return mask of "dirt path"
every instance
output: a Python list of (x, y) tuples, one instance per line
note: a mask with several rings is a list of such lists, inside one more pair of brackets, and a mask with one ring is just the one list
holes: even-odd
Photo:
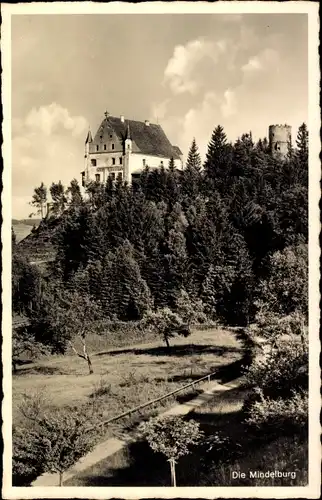
[[(72, 468), (65, 474), (64, 481), (66, 482), (102, 461), (107, 459), (128, 446), (131, 443), (135, 442), (135, 436), (126, 440), (122, 440), (114, 438), (109, 439), (97, 445), (94, 450), (85, 456)], [(219, 394), (229, 390), (238, 388), (241, 382), (241, 378), (229, 383), (222, 384), (217, 381), (207, 382), (200, 387), (204, 388), (203, 392), (193, 399), (185, 403), (176, 405), (166, 411), (159, 414), (161, 416), (177, 415), (183, 416), (192, 412), (196, 409), (207, 403)], [(44, 474), (35, 480), (31, 486), (59, 486), (59, 474)]]

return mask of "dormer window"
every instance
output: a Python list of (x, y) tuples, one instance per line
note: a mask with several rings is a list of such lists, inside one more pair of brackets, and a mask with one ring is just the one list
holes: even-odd
[(110, 136), (111, 140), (113, 137), (112, 133)]
[(112, 150), (116, 149), (115, 148), (115, 144), (113, 142), (112, 144)]

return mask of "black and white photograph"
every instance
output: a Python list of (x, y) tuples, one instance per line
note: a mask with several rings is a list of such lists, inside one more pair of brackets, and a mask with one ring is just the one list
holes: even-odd
[(64, 498), (243, 498), (248, 497), (319, 498), (320, 479), (319, 271), (320, 112), (319, 108), (318, 3), (301, 2), (245, 2), (57, 3), (3, 4), (3, 23), (1, 28), (3, 129), (2, 254), (2, 293), (3, 430), (4, 448), (3, 497), (7, 499)]

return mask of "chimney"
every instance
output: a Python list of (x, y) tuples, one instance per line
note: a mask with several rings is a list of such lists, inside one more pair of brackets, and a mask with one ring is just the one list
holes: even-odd
[(124, 115), (121, 115), (120, 118), (121, 122), (124, 123), (125, 119)]
[(145, 125), (148, 126), (150, 125), (150, 121), (149, 120), (145, 120)]

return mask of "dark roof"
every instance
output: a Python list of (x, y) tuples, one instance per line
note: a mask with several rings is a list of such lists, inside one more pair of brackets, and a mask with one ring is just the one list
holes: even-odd
[(92, 137), (91, 132), (89, 129), (87, 136), (85, 143), (85, 144), (93, 142), (92, 141)]
[(183, 155), (182, 151), (181, 150), (178, 146), (173, 146), (173, 148), (179, 156)]
[(102, 121), (102, 122), (94, 138), (93, 145), (99, 144), (110, 141), (110, 135), (114, 133), (122, 144), (127, 136), (127, 131), (129, 126), (132, 142), (132, 151), (134, 152), (161, 157), (179, 159), (180, 155), (178, 152), (178, 148), (174, 148), (171, 144), (160, 125), (156, 124), (150, 124), (148, 125), (144, 122), (126, 119), (123, 121), (117, 117), (109, 116)]

